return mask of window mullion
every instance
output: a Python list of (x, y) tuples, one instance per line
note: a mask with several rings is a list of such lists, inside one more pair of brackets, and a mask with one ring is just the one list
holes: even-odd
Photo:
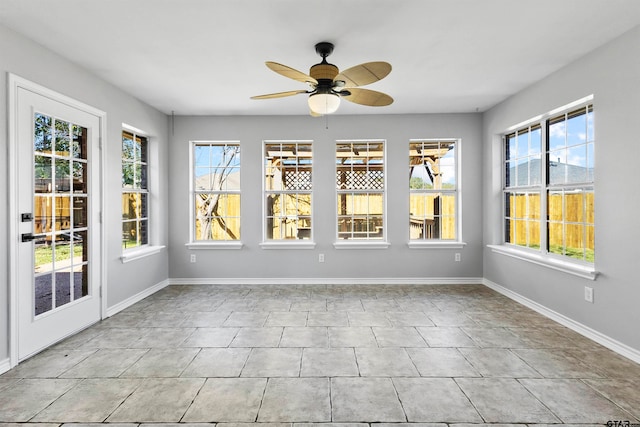
[(540, 196), (540, 210), (539, 221), (540, 245), (540, 249), (542, 253), (548, 254), (548, 235), (549, 231), (548, 198), (549, 190), (548, 186), (549, 182), (548, 176), (549, 152), (548, 127), (545, 120), (540, 123), (542, 143), (544, 144), (541, 155), (540, 169), (541, 178), (538, 191)]

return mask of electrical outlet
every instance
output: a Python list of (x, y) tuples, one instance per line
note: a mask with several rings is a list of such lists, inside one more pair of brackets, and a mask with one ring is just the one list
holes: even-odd
[(584, 289), (584, 298), (586, 302), (593, 303), (594, 301), (594, 292), (592, 287), (585, 286)]
[(190, 257), (190, 262), (192, 263), (196, 263), (196, 254), (191, 254)]
[(459, 253), (455, 253), (455, 257), (454, 258), (455, 262), (460, 262), (461, 260), (461, 254)]
[(325, 257), (323, 253), (320, 253), (318, 257), (318, 262), (322, 263), (325, 262)]

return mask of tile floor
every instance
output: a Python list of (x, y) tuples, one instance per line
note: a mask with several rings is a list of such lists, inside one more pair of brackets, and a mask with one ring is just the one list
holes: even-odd
[(280, 286), (171, 286), (30, 359), (0, 377), (0, 424), (37, 423), (42, 426), (66, 424), (111, 423), (119, 427), (147, 423), (220, 423), (220, 427), (251, 427), (247, 423), (260, 423), (254, 427), (308, 427), (309, 423), (342, 423), (342, 427), (395, 426), (406, 423), (467, 427), (471, 424), (559, 424), (602, 425), (613, 419), (637, 424), (640, 417), (640, 366), (483, 286), (380, 286), (286, 285)]

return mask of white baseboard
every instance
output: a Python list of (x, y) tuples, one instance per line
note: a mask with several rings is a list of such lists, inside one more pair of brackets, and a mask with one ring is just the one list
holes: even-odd
[(351, 284), (358, 285), (450, 285), (461, 284), (465, 285), (476, 284), (474, 285), (483, 284), (483, 278), (477, 277), (464, 277), (452, 278), (449, 277), (445, 278), (172, 278), (168, 280), (171, 285), (278, 285), (321, 285), (325, 284), (330, 285), (347, 285)]
[(137, 294), (130, 297), (123, 301), (112, 306), (107, 308), (106, 313), (106, 318), (110, 317), (127, 308), (149, 296), (159, 291), (169, 285), (170, 283), (169, 279), (167, 279), (142, 291)]
[(0, 361), (0, 375), (10, 370), (11, 369), (11, 365), (10, 360), (8, 357), (7, 359)]
[(487, 279), (483, 279), (483, 284), (488, 287), (529, 308), (549, 318), (598, 343), (623, 356), (637, 363), (640, 363), (640, 350), (635, 349), (593, 329), (544, 306), (517, 293), (493, 282)]

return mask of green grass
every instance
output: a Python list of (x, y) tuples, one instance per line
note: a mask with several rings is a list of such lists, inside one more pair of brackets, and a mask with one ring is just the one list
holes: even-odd
[(140, 245), (135, 238), (133, 239), (123, 240), (122, 244), (122, 248), (125, 249), (129, 249), (140, 246)]
[[(581, 248), (574, 248), (566, 247), (565, 250), (565, 256), (593, 263), (594, 261), (594, 250), (590, 249), (586, 249), (584, 255), (583, 259), (583, 253)], [(562, 255), (562, 250), (563, 250), (562, 246), (558, 245), (551, 245), (549, 252)]]
[[(36, 248), (34, 252), (35, 266), (38, 266), (51, 263), (53, 254), (53, 247), (48, 245)], [(56, 245), (55, 256), (55, 261), (61, 261), (70, 258), (70, 253), (71, 251), (70, 244), (63, 244), (61, 245)], [(82, 256), (83, 254), (82, 249), (82, 245), (74, 245), (73, 257)]]
[[(565, 251), (564, 255), (568, 257), (592, 263), (594, 262), (595, 256), (594, 250), (590, 249), (585, 249), (584, 259), (583, 257), (583, 253), (581, 248), (573, 248), (567, 247)], [(563, 247), (560, 245), (551, 245), (549, 249), (549, 253), (563, 255)], [(528, 247), (532, 249), (540, 250), (540, 245), (529, 245)], [(521, 246), (527, 246), (525, 245), (518, 245)]]

